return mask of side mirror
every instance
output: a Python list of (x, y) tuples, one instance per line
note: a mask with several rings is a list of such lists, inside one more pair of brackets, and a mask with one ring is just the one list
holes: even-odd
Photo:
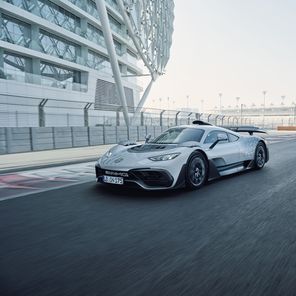
[(222, 133), (217, 135), (217, 140), (212, 144), (211, 145), (209, 148), (210, 149), (212, 149), (220, 142), (228, 141), (228, 138), (226, 134)]
[(151, 138), (151, 134), (149, 134), (145, 136), (145, 143), (148, 143)]

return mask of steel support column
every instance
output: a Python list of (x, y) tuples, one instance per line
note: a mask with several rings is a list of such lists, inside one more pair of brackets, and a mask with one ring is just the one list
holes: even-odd
[(149, 94), (154, 81), (153, 79), (152, 79), (147, 87), (144, 92), (141, 99), (140, 100), (140, 101), (137, 106), (133, 117), (131, 120), (131, 125), (134, 122), (137, 117), (139, 113), (143, 107)]
[(162, 110), (160, 114), (160, 126), (163, 126), (163, 114), (165, 111), (166, 110)]
[(39, 127), (45, 127), (45, 116), (44, 107), (46, 104), (48, 100), (49, 99), (41, 99), (43, 100), (39, 103), (38, 108), (39, 123)]
[(116, 126), (120, 126), (120, 111), (122, 111), (122, 107), (118, 107), (120, 108), (117, 108), (116, 113)]
[(88, 111), (92, 104), (93, 103), (87, 103), (84, 108), (84, 126), (87, 127), (89, 126), (89, 116)]
[(210, 122), (210, 118), (212, 115), (213, 114), (209, 114), (207, 118), (207, 122)]
[(123, 112), (124, 119), (127, 127), (129, 126), (129, 120), (127, 104), (124, 89), (122, 82), (120, 70), (114, 44), (107, 11), (106, 5), (104, 0), (95, 0), (97, 9), (100, 19), (102, 25), (102, 29), (105, 39), (105, 41), (108, 52), (113, 73), (121, 104)]
[(220, 115), (216, 115), (215, 120), (215, 125), (217, 125), (217, 121)]
[(175, 116), (175, 124), (177, 127), (178, 123), (178, 115), (179, 115), (181, 111), (178, 111)]
[(196, 113), (195, 116), (197, 120), (201, 120), (201, 115), (202, 117), (203, 113)]
[(187, 123), (189, 126), (190, 122), (190, 117), (193, 113), (194, 112), (190, 112), (189, 114), (188, 112), (187, 119)]

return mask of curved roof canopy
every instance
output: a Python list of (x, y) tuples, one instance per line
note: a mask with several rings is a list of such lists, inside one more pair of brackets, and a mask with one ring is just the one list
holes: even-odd
[(165, 66), (166, 66), (170, 56), (170, 49), (172, 44), (172, 40), (174, 16), (174, 0), (117, 0), (118, 4), (122, 7), (123, 16), (130, 35), (138, 51), (146, 66), (155, 80), (158, 75), (162, 75), (165, 71)]

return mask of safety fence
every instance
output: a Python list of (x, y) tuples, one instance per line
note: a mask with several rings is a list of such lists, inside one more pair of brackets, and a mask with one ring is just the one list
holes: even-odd
[[(0, 94), (0, 127), (71, 127), (75, 126), (79, 127), (110, 126), (125, 126), (120, 106), (102, 105), (102, 110), (95, 110), (92, 102), (78, 101), (68, 101), (57, 99), (35, 98), (22, 96), (18, 98)], [(279, 109), (275, 108), (266, 109), (265, 112), (256, 109), (224, 110), (224, 114), (218, 114), (215, 112), (201, 112), (191, 109), (173, 110), (153, 108), (143, 108), (140, 112), (136, 112), (135, 107), (128, 106), (132, 126), (171, 126), (183, 124), (190, 124), (193, 120), (198, 119), (206, 121), (216, 125), (257, 125), (264, 128), (274, 129), (278, 126), (291, 126), (296, 124), (296, 107), (292, 108)]]

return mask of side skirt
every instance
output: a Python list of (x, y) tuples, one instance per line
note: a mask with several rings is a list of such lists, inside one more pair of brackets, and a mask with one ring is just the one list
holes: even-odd
[(224, 176), (227, 175), (232, 174), (243, 171), (252, 167), (252, 161), (243, 161), (245, 162), (241, 162), (228, 165), (217, 168), (219, 172), (220, 176)]

